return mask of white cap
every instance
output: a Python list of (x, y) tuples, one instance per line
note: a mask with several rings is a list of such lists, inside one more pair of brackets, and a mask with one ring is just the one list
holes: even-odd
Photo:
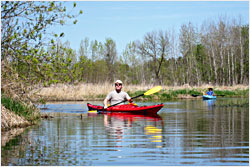
[(116, 80), (115, 83), (119, 83), (122, 84), (122, 81), (120, 80)]

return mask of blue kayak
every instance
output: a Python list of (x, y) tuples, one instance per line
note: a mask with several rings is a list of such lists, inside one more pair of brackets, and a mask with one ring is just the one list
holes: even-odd
[(216, 99), (216, 96), (208, 95), (203, 95), (203, 99)]

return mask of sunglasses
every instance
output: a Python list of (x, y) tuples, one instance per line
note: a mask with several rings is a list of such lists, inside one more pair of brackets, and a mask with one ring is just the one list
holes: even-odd
[(115, 84), (115, 86), (122, 86), (122, 84)]

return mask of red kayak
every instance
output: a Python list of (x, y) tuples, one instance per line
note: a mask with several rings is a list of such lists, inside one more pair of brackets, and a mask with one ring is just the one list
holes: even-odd
[(91, 110), (96, 110), (102, 112), (130, 112), (136, 114), (155, 114), (164, 106), (163, 104), (159, 104), (150, 106), (139, 106), (132, 104), (117, 105), (117, 106), (110, 107), (104, 110), (102, 106), (93, 105), (89, 103), (87, 103), (88, 109)]

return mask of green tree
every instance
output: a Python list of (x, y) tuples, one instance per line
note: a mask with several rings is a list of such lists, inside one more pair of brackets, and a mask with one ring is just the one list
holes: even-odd
[[(64, 36), (64, 33), (58, 34), (54, 34), (50, 36), (45, 31), (50, 27), (56, 25), (63, 25), (70, 19), (74, 19), (73, 24), (77, 23), (75, 19), (79, 14), (82, 14), (82, 11), (73, 15), (71, 11), (67, 13), (67, 9), (62, 2), (55, 2), (43, 1), (39, 2), (29, 1), (1, 1), (1, 53), (2, 75), (2, 90), (9, 94), (13, 94), (24, 95), (34, 88), (35, 85), (47, 79), (52, 79), (53, 74), (51, 74), (53, 60), (58, 58), (55, 54), (51, 54), (47, 51), (50, 47), (52, 50), (56, 48), (56, 40)], [(72, 8), (76, 7), (76, 3), (73, 3)]]
[(209, 75), (211, 74), (211, 70), (208, 58), (209, 58), (206, 53), (206, 51), (205, 47), (201, 44), (197, 44), (195, 50), (194, 49), (194, 54), (196, 59), (197, 65), (197, 69), (200, 73), (201, 74), (200, 77), (201, 82), (205, 83), (209, 83), (210, 80), (208, 79), (210, 78)]
[(249, 78), (249, 25), (244, 25), (246, 26), (242, 26), (241, 34), (243, 39), (243, 54), (244, 52), (243, 60), (244, 64), (243, 71), (243, 78), (242, 82), (245, 84), (246, 84), (250, 83), (248, 82)]
[(120, 65), (119, 74), (119, 76), (123, 76), (124, 77), (120, 79), (122, 79), (126, 82), (134, 84), (138, 84), (142, 77), (140, 74), (140, 64), (143, 64), (143, 61), (140, 61), (139, 56), (137, 53), (136, 43), (134, 42), (130, 42), (126, 47), (120, 59), (120, 62), (124, 65)]

